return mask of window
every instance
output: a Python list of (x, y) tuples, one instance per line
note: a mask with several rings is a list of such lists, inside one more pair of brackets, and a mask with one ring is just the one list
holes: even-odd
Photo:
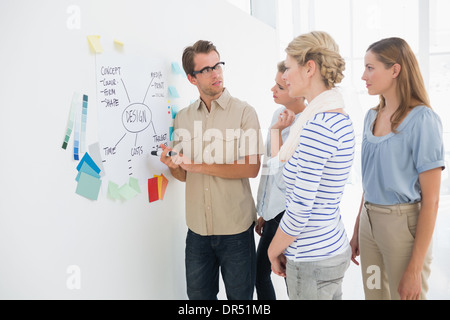
[(239, 8), (245, 12), (246, 12), (249, 14), (251, 14), (251, 0), (229, 0), (227, 1)]
[[(345, 79), (341, 86), (347, 94), (347, 112), (351, 114), (360, 143), (363, 117), (368, 109), (378, 104), (378, 97), (369, 96), (361, 77), (364, 69), (363, 58), (369, 45), (383, 38), (395, 36), (405, 39), (416, 54), (425, 80), (433, 109), (440, 115), (443, 124), (447, 166), (442, 176), (440, 207), (434, 235), (434, 256), (428, 298), (433, 299), (447, 299), (450, 293), (450, 259), (447, 254), (450, 248), (450, 120), (449, 96), (450, 92), (450, 20), (448, 16), (450, 9), (450, 0), (377, 0), (367, 1), (345, 0), (278, 0), (278, 15), (277, 30), (280, 42), (280, 60), (285, 58), (284, 49), (294, 36), (314, 30), (322, 30), (328, 32), (339, 44), (341, 53), (346, 60)], [(354, 195), (362, 193), (360, 170), (360, 146), (355, 157), (355, 168), (347, 194), (347, 200), (343, 199), (341, 210), (349, 237), (351, 237), (360, 199)], [(363, 299), (362, 287), (359, 268), (350, 268), (344, 280), (344, 298)]]

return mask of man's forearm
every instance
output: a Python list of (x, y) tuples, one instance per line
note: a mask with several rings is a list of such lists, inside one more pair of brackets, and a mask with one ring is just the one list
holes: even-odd
[(260, 167), (260, 156), (258, 155), (246, 156), (245, 159), (237, 161), (231, 164), (208, 164), (204, 163), (198, 164), (181, 164), (182, 168), (189, 172), (205, 174), (222, 178), (231, 179), (254, 178), (258, 175)]
[(185, 182), (186, 180), (186, 172), (183, 168), (179, 167), (175, 168), (169, 168), (173, 177), (178, 180), (182, 182)]

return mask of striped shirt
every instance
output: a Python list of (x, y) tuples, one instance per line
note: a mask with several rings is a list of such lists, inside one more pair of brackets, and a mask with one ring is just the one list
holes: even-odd
[(339, 113), (328, 112), (318, 114), (311, 120), (306, 123), (300, 137), (299, 144), (294, 154), (284, 167), (283, 174), (286, 185), (286, 211), (280, 224), (281, 229), (287, 234), (297, 238), (285, 251), (286, 258), (296, 261), (309, 261), (325, 259), (342, 253), (349, 245), (339, 208), (345, 185), (349, 176), (354, 157), (355, 137), (351, 119), (346, 115)]

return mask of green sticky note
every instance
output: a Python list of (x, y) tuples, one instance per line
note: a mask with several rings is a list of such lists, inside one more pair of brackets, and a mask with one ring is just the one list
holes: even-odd
[(133, 189), (138, 193), (141, 193), (140, 187), (139, 186), (138, 179), (134, 178), (135, 177), (130, 177), (129, 182), (129, 186)]
[(126, 200), (129, 200), (134, 197), (138, 194), (129, 184), (125, 184), (119, 188), (119, 192), (120, 196)]
[(101, 180), (84, 172), (81, 172), (79, 178), (76, 193), (86, 198), (93, 200), (97, 200), (101, 185)]
[(111, 181), (109, 181), (108, 188), (107, 196), (112, 199), (120, 199), (119, 187), (118, 185)]

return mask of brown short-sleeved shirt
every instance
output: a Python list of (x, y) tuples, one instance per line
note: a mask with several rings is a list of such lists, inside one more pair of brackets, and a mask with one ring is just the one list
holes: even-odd
[[(199, 99), (187, 108), (181, 110), (176, 117), (174, 127), (174, 150), (181, 151), (195, 163), (220, 164), (230, 164), (248, 155), (262, 154), (264, 149), (258, 118), (254, 108), (244, 102), (232, 97), (225, 88), (223, 94), (211, 104), (211, 113), (207, 110), (206, 105)], [(247, 230), (256, 218), (256, 210), (248, 178), (234, 179), (226, 179), (208, 175), (187, 172), (186, 181), (186, 218), (187, 226), (194, 232), (201, 235), (225, 235), (236, 234)]]

